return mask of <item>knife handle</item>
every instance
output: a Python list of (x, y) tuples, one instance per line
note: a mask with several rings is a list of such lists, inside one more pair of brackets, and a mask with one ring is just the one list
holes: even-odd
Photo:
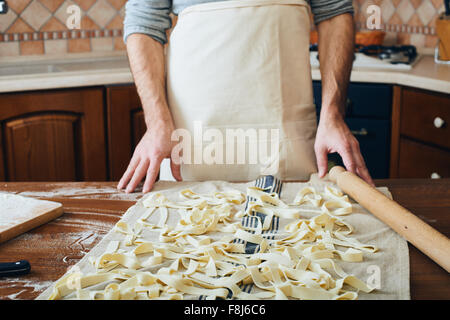
[(31, 269), (31, 267), (30, 263), (26, 260), (22, 260), (20, 261), (8, 263), (0, 263), (0, 277), (9, 277), (13, 276), (24, 275), (29, 273)]

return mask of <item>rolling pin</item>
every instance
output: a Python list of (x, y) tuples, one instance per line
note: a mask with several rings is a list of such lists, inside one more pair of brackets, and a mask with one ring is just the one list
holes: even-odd
[(340, 166), (335, 166), (330, 170), (329, 175), (330, 180), (336, 183), (341, 189), (355, 200), (362, 206), (425, 254), (448, 272), (450, 272), (450, 239), (433, 228), (415, 215), (368, 184), (356, 175), (346, 170)]

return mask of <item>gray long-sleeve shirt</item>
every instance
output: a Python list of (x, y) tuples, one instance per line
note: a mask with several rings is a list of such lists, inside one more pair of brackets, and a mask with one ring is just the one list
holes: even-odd
[[(209, 2), (223, 1), (225, 0), (128, 0), (126, 7), (126, 13), (124, 21), (124, 42), (130, 34), (139, 33), (148, 35), (163, 44), (167, 42), (166, 32), (171, 26), (171, 20), (170, 13), (172, 12), (176, 15), (188, 6)], [(314, 16), (314, 20), (315, 24), (338, 15), (345, 13), (353, 13), (353, 9), (352, 0), (307, 0), (311, 6), (311, 10)]]

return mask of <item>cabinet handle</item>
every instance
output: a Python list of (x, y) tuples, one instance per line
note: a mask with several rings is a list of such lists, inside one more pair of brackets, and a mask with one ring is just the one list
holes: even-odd
[(438, 128), (442, 128), (444, 126), (445, 122), (442, 118), (438, 117), (436, 117), (433, 122), (435, 127)]
[(367, 136), (368, 134), (368, 133), (367, 129), (363, 128), (359, 129), (361, 130), (351, 130), (351, 133), (356, 136)]
[(438, 173), (434, 172), (431, 174), (431, 179), (440, 179), (441, 177)]

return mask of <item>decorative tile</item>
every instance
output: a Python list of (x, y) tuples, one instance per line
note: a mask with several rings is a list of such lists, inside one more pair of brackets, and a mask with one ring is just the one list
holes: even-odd
[(436, 22), (439, 17), (438, 15), (435, 15), (430, 21), (427, 26), (430, 27), (435, 28), (436, 26)]
[(97, 0), (74, 0), (79, 7), (84, 11), (88, 11)]
[(108, 1), (116, 10), (120, 10), (125, 4), (128, 1), (126, 0), (108, 0)]
[(428, 1), (423, 1), (423, 2), (417, 9), (417, 13), (421, 20), (423, 24), (423, 25), (427, 25), (432, 19), (433, 17), (437, 15), (437, 12), (433, 5)]
[(41, 26), (47, 22), (51, 16), (50, 11), (39, 2), (33, 1), (21, 14), (22, 19), (30, 25), (36, 31), (40, 30)]
[(67, 40), (45, 40), (44, 43), (45, 54), (57, 54), (66, 53), (68, 44), (67, 45)]
[(123, 6), (119, 12), (119, 14), (123, 19), (125, 16), (125, 11), (126, 13), (125, 6)]
[(106, 26), (109, 21), (113, 18), (116, 13), (116, 10), (105, 0), (98, 0), (91, 8), (88, 12), (87, 14), (102, 28)]
[(22, 13), (22, 12), (28, 5), (32, 0), (14, 0), (12, 1), (8, 1), (8, 7), (12, 9), (18, 14)]
[(440, 9), (443, 5), (443, 1), (441, 0), (431, 0), (431, 2), (436, 9)]
[(69, 39), (68, 42), (68, 52), (72, 53), (87, 52), (91, 51), (91, 48), (90, 39)]
[(402, 0), (392, 0), (392, 5), (393, 3), (394, 7), (398, 7), (398, 6), (401, 1)]
[(76, 5), (73, 1), (69, 0), (66, 0), (57, 10), (54, 14), (55, 17), (61, 22), (62, 22), (65, 26), (68, 18), (69, 18), (69, 14), (67, 12), (67, 8), (72, 5)]
[(39, 0), (39, 2), (43, 4), (47, 9), (49, 9), (52, 13), (55, 12), (64, 1), (65, 0)]
[(83, 17), (81, 21), (81, 29), (84, 30), (95, 30), (100, 29), (99, 26), (87, 15)]
[[(0, 55), (14, 55), (45, 54), (75, 52), (126, 50), (122, 38), (123, 21), (126, 0), (11, 0), (7, 2), (11, 9), (8, 14), (0, 16)], [(81, 10), (81, 30), (68, 30), (66, 24), (69, 14), (66, 9), (72, 5), (78, 5)]]
[(425, 35), (421, 34), (411, 34), (410, 37), (410, 44), (415, 46), (418, 47), (424, 47), (425, 45)]
[[(8, 14), (0, 16), (0, 45), (8, 42), (9, 46), (0, 46), (0, 55), (7, 51), (9, 55), (19, 55), (21, 49), (26, 54), (46, 54), (72, 52), (127, 50), (122, 38), (123, 23), (126, 0), (8, 0), (11, 9)], [(390, 44), (412, 44), (431, 48), (436, 45), (435, 25), (439, 12), (443, 10), (443, 0), (353, 0), (355, 24), (358, 30), (366, 28), (367, 10), (368, 5), (380, 5), (382, 17), (382, 26), (386, 32), (385, 43)], [(68, 30), (65, 23), (69, 17), (66, 9), (71, 5), (78, 5), (81, 10), (81, 30)]]
[(118, 37), (114, 37), (113, 42), (114, 40), (114, 50), (119, 51), (126, 50), (126, 46), (123, 40), (123, 37), (119, 36)]
[(382, 18), (382, 22), (384, 23), (388, 22), (390, 18), (391, 18), (395, 11), (395, 8), (390, 0), (384, 0), (381, 4), (380, 6)]
[(41, 40), (37, 41), (21, 41), (20, 44), (20, 49), (21, 55), (40, 55), (44, 54), (44, 42)]
[(397, 12), (403, 23), (405, 23), (410, 20), (411, 16), (413, 15), (415, 10), (414, 9), (409, 0), (402, 0), (398, 7), (397, 8)]
[(5, 14), (0, 16), (0, 33), (2, 33), (6, 31), (11, 25), (17, 17), (17, 14), (12, 10), (7, 10), (9, 11)]
[(32, 32), (34, 31), (32, 27), (31, 27), (19, 17), (18, 17), (11, 26), (7, 29), (5, 33), (10, 33), (8, 34), (15, 33), (19, 33)]
[(410, 44), (410, 34), (406, 33), (398, 33), (397, 36), (397, 43), (400, 45), (405, 45)]
[(406, 23), (410, 26), (415, 26), (420, 27), (418, 26), (423, 26), (423, 24), (417, 13), (414, 13), (410, 20)]
[(425, 47), (428, 48), (435, 48), (438, 44), (439, 41), (437, 36), (433, 35), (426, 35), (425, 38)]
[(358, 15), (355, 19), (355, 21), (359, 22), (365, 26), (366, 25), (367, 13), (367, 8), (370, 4), (367, 2), (362, 2), (359, 9), (359, 13)]
[(119, 15), (117, 15), (106, 25), (106, 29), (122, 29), (123, 27), (123, 18)]
[(19, 42), (15, 41), (16, 42), (0, 42), (0, 55), (1, 57), (8, 56), (16, 56), (20, 55), (20, 53)]
[(113, 38), (111, 37), (104, 37), (102, 38), (95, 38), (91, 39), (92, 52), (93, 51), (97, 51), (95, 52), (102, 51), (113, 51), (114, 48), (113, 43)]
[(399, 15), (398, 15), (396, 11), (392, 16), (389, 21), (389, 24), (396, 25), (401, 25), (403, 22)]
[(414, 8), (417, 9), (423, 2), (427, 2), (428, 1), (418, 0), (409, 0)]
[(67, 30), (67, 26), (54, 17), (52, 17), (41, 27), (40, 31), (48, 31), (46, 32), (55, 31), (65, 31)]

